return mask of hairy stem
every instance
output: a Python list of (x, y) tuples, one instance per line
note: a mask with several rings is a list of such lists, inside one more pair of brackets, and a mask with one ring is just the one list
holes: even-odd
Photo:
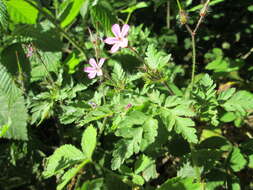
[(192, 70), (191, 77), (190, 92), (191, 92), (193, 88), (195, 80), (194, 81), (195, 76), (196, 64), (196, 50), (195, 37), (195, 33), (192, 33), (191, 37), (192, 49)]
[(127, 18), (125, 22), (125, 24), (129, 24), (128, 23), (132, 14), (132, 12), (129, 12), (127, 16)]

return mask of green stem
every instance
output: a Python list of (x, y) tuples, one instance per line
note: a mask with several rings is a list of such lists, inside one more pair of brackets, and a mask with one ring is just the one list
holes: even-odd
[(56, 28), (60, 32), (61, 32), (64, 37), (77, 49), (85, 56), (85, 54), (86, 54), (84, 49), (80, 46), (78, 42), (77, 42), (60, 26), (55, 18), (42, 8), (35, 4), (29, 0), (24, 0), (28, 3), (35, 8), (42, 14), (51, 22), (53, 23)]
[(177, 0), (177, 5), (179, 9), (180, 12), (182, 9), (181, 5), (179, 0)]
[(127, 18), (125, 22), (125, 24), (129, 24), (128, 23), (132, 14), (132, 12), (129, 12), (127, 16)]
[(72, 175), (72, 178), (70, 178), (66, 181), (65, 181), (63, 186), (62, 187), (62, 188), (68, 184), (70, 180), (76, 176), (86, 164), (91, 163), (91, 160), (89, 159), (85, 159), (82, 163), (77, 166), (77, 168)]

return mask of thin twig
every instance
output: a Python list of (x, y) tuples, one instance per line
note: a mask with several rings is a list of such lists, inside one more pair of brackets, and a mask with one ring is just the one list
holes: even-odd
[(242, 59), (247, 59), (253, 52), (253, 47), (252, 47), (249, 52), (247, 52), (244, 56), (243, 54)]

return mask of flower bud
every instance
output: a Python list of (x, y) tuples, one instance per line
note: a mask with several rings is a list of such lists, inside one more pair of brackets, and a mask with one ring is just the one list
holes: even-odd
[(179, 15), (179, 17), (181, 25), (183, 25), (187, 23), (188, 22), (188, 18), (187, 14), (184, 10), (180, 10)]
[(206, 5), (200, 10), (199, 14), (201, 17), (205, 17), (208, 11), (208, 6)]

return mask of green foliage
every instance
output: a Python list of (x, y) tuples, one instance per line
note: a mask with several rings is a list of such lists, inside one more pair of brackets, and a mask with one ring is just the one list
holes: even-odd
[(201, 184), (197, 183), (194, 183), (194, 178), (180, 178), (176, 177), (178, 178), (173, 178), (168, 180), (163, 184), (162, 185), (158, 190), (165, 190), (169, 189), (174, 190), (179, 190), (183, 189), (188, 190), (194, 189), (199, 190), (201, 189)]
[(8, 22), (8, 15), (6, 6), (4, 2), (2, 1), (4, 0), (1, 0), (0, 3), (0, 21), (1, 25), (3, 28), (7, 28)]
[(154, 70), (159, 70), (163, 68), (163, 67), (167, 65), (171, 58), (171, 55), (167, 55), (164, 53), (156, 50), (154, 46), (155, 45), (150, 45), (147, 50), (146, 57), (147, 55), (146, 59), (145, 59), (149, 67)]
[(0, 101), (1, 105), (0, 112), (0, 126), (4, 126), (5, 125), (9, 126), (7, 131), (2, 135), (2, 137), (10, 139), (23, 140), (28, 140), (27, 132), (26, 123), (28, 117), (24, 99), (21, 91), (16, 85), (13, 80), (4, 67), (0, 63), (0, 87), (1, 91), (0, 96)]
[(243, 155), (241, 153), (239, 148), (234, 147), (232, 152), (231, 153), (229, 161), (230, 166), (234, 172), (237, 172), (243, 169), (245, 166), (247, 162)]
[(96, 138), (97, 134), (96, 129), (92, 126), (90, 126), (84, 131), (81, 144), (83, 152), (86, 157), (87, 158), (91, 159), (93, 153), (96, 146)]
[(55, 152), (49, 157), (47, 159), (46, 167), (44, 172), (43, 173), (44, 177), (47, 178), (62, 172), (64, 169), (76, 164), (84, 159), (85, 159), (85, 155), (79, 150), (75, 147), (67, 144), (68, 145), (64, 145), (55, 150)]
[(252, 113), (253, 107), (253, 97), (252, 93), (251, 93), (247, 91), (239, 91), (235, 93), (234, 92), (233, 96), (229, 95), (232, 96), (226, 102), (221, 105), (227, 112), (234, 115), (236, 117), (230, 116), (233, 119), (226, 120), (223, 116), (223, 121), (234, 121), (235, 125), (239, 127), (243, 122), (243, 120), (248, 114)]
[(67, 15), (66, 17), (62, 19), (61, 23), (61, 27), (63, 27), (63, 28), (67, 26), (73, 22), (79, 13), (80, 10), (82, 6), (87, 0), (73, 0), (72, 2), (70, 1), (72, 5), (69, 11), (68, 9), (66, 10), (70, 12), (68, 13), (64, 13), (62, 14)]
[(5, 0), (5, 1), (10, 18), (15, 24), (21, 23), (28, 24), (35, 24), (38, 16), (38, 10), (24, 0), (13, 0), (7, 1)]
[(116, 21), (115, 17), (110, 10), (106, 7), (102, 5), (98, 4), (96, 5), (91, 7), (91, 14), (93, 25), (97, 29), (102, 27), (102, 30), (108, 35), (112, 34), (111, 29), (112, 26)]
[(212, 51), (212, 53), (208, 53), (205, 55), (206, 59), (212, 60), (211, 61), (211, 62), (207, 64), (205, 68), (208, 70), (212, 70), (216, 73), (221, 73), (226, 72), (226, 73), (239, 70), (239, 69), (242, 65), (242, 64), (239, 60), (233, 61), (228, 58), (224, 58), (224, 56), (222, 50), (218, 48), (214, 48)]
[(201, 121), (208, 122), (212, 123), (210, 124), (216, 126), (219, 124), (218, 117), (218, 112), (217, 108), (218, 104), (216, 97), (216, 92), (215, 88), (216, 86), (210, 76), (206, 74), (197, 82), (193, 92), (193, 99), (196, 101), (195, 108), (197, 111)]
[[(113, 153), (112, 165), (112, 169), (115, 170), (119, 168), (124, 162), (125, 160), (129, 158), (133, 155), (145, 150), (147, 146), (153, 143), (157, 135), (157, 131), (158, 125), (157, 120), (154, 119), (146, 116), (146, 115), (141, 112), (137, 111), (135, 111), (128, 114), (116, 125), (117, 129), (115, 135), (119, 137), (124, 137), (116, 143), (114, 152)], [(139, 118), (143, 118), (140, 121)]]
[(132, 13), (136, 10), (147, 7), (149, 5), (145, 2), (140, 2), (132, 6), (127, 8), (127, 9), (120, 11), (123, 13)]
[(194, 128), (195, 124), (193, 120), (186, 117), (191, 117), (195, 116), (195, 114), (192, 109), (191, 106), (192, 102), (191, 101), (187, 101), (181, 98), (174, 96), (170, 96), (166, 98), (164, 106), (160, 109), (160, 113), (165, 126), (170, 131), (173, 129), (176, 133), (180, 134), (189, 142), (193, 143), (197, 143), (198, 139), (196, 133), (196, 129)]
[[(81, 144), (83, 152), (78, 149), (72, 145), (68, 144), (66, 144), (56, 149), (53, 154), (49, 157), (47, 158), (46, 163), (45, 169), (43, 173), (44, 178), (48, 178), (54, 175), (61, 175), (60, 182), (57, 186), (57, 190), (61, 190), (69, 183), (72, 178), (74, 178), (83, 167), (90, 162), (91, 162), (91, 158), (94, 150), (96, 146), (96, 130), (93, 126), (89, 126), (84, 130), (82, 139)], [(65, 172), (63, 171), (67, 169), (69, 169)]]

